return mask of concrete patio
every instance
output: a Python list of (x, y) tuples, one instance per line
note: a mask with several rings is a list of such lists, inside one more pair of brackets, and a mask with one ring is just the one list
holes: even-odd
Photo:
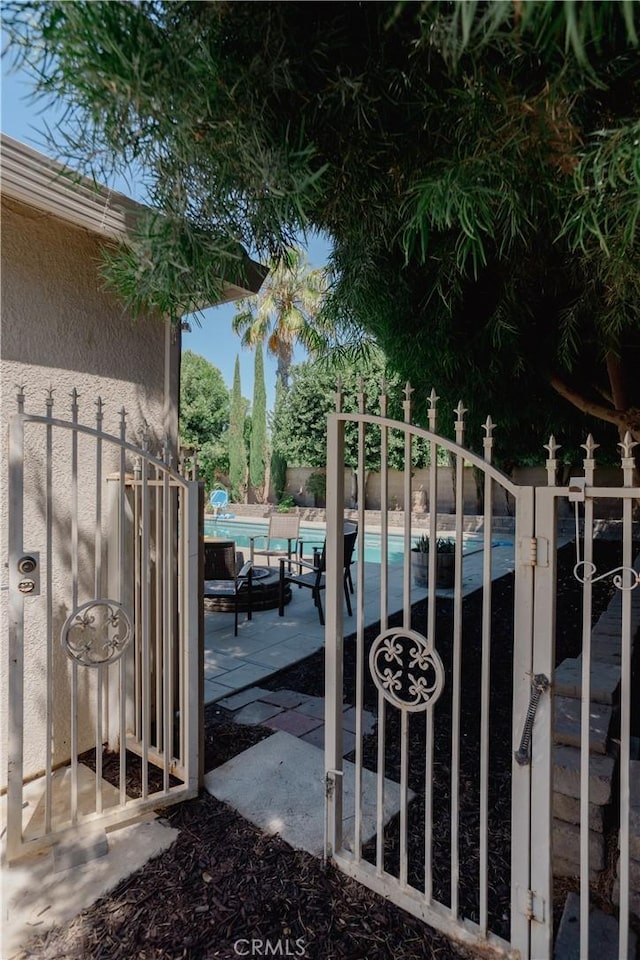
[[(205, 677), (205, 704), (221, 700), (247, 687), (258, 684), (268, 676), (310, 655), (324, 646), (324, 632), (309, 590), (293, 587), (291, 602), (286, 606), (284, 617), (279, 617), (278, 610), (254, 611), (251, 622), (241, 613), (237, 638), (233, 632), (233, 613), (205, 612), (205, 646), (204, 655)], [(380, 564), (365, 563), (364, 617), (366, 626), (380, 620), (381, 589), (380, 582)], [(463, 566), (463, 596), (468, 595), (481, 587), (483, 572), (483, 552), (481, 548), (465, 555)], [(501, 577), (514, 569), (514, 549), (511, 544), (492, 547), (492, 580)], [(391, 565), (389, 569), (388, 596), (388, 612), (392, 613), (402, 608), (403, 565)], [(356, 631), (357, 564), (353, 565), (352, 572), (356, 595), (352, 599), (354, 614), (350, 619), (344, 607), (344, 631), (346, 636)], [(412, 586), (411, 601), (415, 602), (425, 597), (427, 590)], [(453, 589), (438, 589), (438, 597), (453, 598)]]

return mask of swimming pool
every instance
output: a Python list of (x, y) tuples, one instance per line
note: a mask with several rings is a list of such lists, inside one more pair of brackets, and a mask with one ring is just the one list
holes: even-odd
[[(268, 523), (257, 520), (225, 519), (216, 520), (209, 518), (204, 521), (205, 536), (223, 537), (234, 540), (238, 548), (249, 549), (249, 537), (267, 533)], [(367, 530), (365, 534), (364, 553), (365, 562), (381, 564), (381, 533)], [(311, 527), (302, 525), (300, 529), (300, 538), (309, 548), (305, 546), (304, 553), (310, 556), (312, 545), (322, 545), (325, 535), (324, 526)], [(393, 564), (402, 564), (404, 555), (404, 538), (401, 533), (391, 532), (388, 535), (388, 563)], [(483, 534), (469, 533), (464, 535), (463, 554), (469, 554), (482, 549)], [(286, 541), (274, 541), (274, 546), (278, 549), (286, 549), (287, 545)], [(493, 541), (493, 546), (502, 546), (511, 545), (509, 541)], [(412, 544), (415, 539), (412, 535)]]

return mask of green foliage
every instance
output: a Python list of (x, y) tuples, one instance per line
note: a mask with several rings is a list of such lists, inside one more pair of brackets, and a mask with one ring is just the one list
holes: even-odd
[(180, 376), (180, 412), (179, 433), (181, 446), (192, 447), (197, 451), (201, 477), (205, 480), (207, 491), (212, 490), (219, 474), (226, 474), (228, 467), (227, 439), (226, 434), (229, 423), (229, 394), (220, 371), (203, 357), (187, 350), (182, 353)]
[(278, 358), (277, 375), (286, 389), (288, 385), (288, 377), (295, 344), (300, 344), (312, 353), (319, 353), (326, 345), (327, 335), (318, 319), (325, 287), (324, 273), (320, 270), (311, 270), (302, 251), (293, 248), (286, 251), (283, 260), (270, 262), (270, 272), (257, 297), (237, 301), (236, 314), (232, 322), (234, 331), (240, 335), (244, 346), (253, 347), (266, 343), (269, 352)]
[(286, 261), (295, 236), (315, 228), (333, 239), (333, 282), (322, 313), (327, 330), (366, 328), (402, 378), (413, 381), (417, 416), (425, 421), (428, 392), (435, 386), (447, 411), (462, 397), (469, 409), (470, 439), (479, 445), (482, 422), (490, 412), (513, 460), (529, 454), (552, 429), (568, 449), (594, 425), (585, 414), (640, 435), (640, 243), (638, 237), (638, 117), (640, 110), (639, 5), (627, 0), (601, 3), (477, 0), (354, 4), (236, 3), (155, 3), (38, 2), (5, 4), (4, 19), (19, 57), (34, 64), (42, 90), (63, 98), (68, 107), (65, 153), (101, 178), (104, 164), (140, 163), (159, 217), (141, 226), (139, 238), (110, 267), (110, 276), (128, 298), (140, 295), (173, 314), (186, 301), (215, 296), (215, 278), (239, 267), (239, 243), (266, 260)]
[(280, 502), (285, 488), (287, 479), (286, 475), (287, 469), (287, 462), (285, 458), (279, 451), (273, 450), (271, 455), (270, 468), (271, 482), (275, 497), (277, 502)]
[[(455, 554), (455, 541), (449, 538), (436, 538), (436, 551), (440, 554)], [(428, 535), (423, 534), (415, 540), (412, 550), (419, 553), (426, 554), (430, 553), (430, 539)]]
[[(287, 463), (286, 458), (276, 447), (272, 440), (272, 448), (270, 466), (270, 482), (277, 502), (281, 500), (286, 486), (287, 478), (286, 474), (287, 470)], [(271, 423), (273, 435), (274, 424), (278, 423), (283, 411), (283, 405), (286, 400), (286, 394), (280, 377), (276, 375), (274, 410)]]
[(285, 495), (279, 499), (278, 506), (278, 512), (288, 512), (296, 506), (296, 502), (294, 498), (290, 495)]
[[(273, 438), (274, 449), (281, 453), (290, 465), (325, 468), (327, 451), (326, 428), (327, 415), (335, 410), (337, 379), (341, 379), (344, 411), (358, 411), (360, 394), (365, 393), (367, 412), (380, 413), (379, 400), (383, 378), (389, 395), (388, 412), (389, 417), (402, 419), (402, 389), (398, 376), (387, 369), (381, 351), (370, 350), (367, 360), (355, 368), (327, 360), (322, 363), (308, 362), (292, 367), (292, 385), (282, 406), (274, 419)], [(365, 432), (365, 464), (367, 470), (379, 470), (381, 465), (380, 431), (376, 429)], [(402, 469), (404, 462), (404, 437), (399, 433), (391, 431), (388, 438), (388, 464), (391, 468)], [(358, 464), (358, 432), (355, 424), (347, 424), (345, 431), (345, 457), (348, 465), (355, 468)], [(428, 442), (414, 440), (412, 449), (413, 467), (425, 466), (428, 461)]]
[(265, 480), (265, 470), (267, 450), (266, 421), (266, 391), (264, 377), (264, 367), (262, 345), (256, 347), (255, 356), (254, 385), (252, 410), (249, 467), (249, 476), (252, 487), (262, 496)]
[(247, 458), (244, 432), (246, 405), (241, 392), (239, 357), (236, 358), (231, 398), (229, 432), (229, 478), (231, 499), (237, 502), (243, 502), (246, 494), (247, 464)]
[(307, 479), (305, 485), (307, 492), (314, 497), (314, 506), (323, 506), (326, 498), (326, 473), (313, 472)]

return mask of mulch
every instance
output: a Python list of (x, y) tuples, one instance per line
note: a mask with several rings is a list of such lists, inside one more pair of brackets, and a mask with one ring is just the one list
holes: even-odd
[[(294, 850), (278, 838), (264, 835), (226, 805), (205, 794), (167, 810), (163, 816), (181, 832), (175, 844), (79, 916), (65, 929), (58, 928), (33, 941), (23, 957), (128, 960), (235, 958), (250, 948), (246, 941), (260, 941), (264, 956), (267, 943), (284, 955), (324, 960), (425, 960), (450, 960), (471, 955), (400, 909), (306, 853)], [(489, 926), (500, 935), (508, 936), (511, 731), (511, 644), (513, 612), (513, 577), (505, 577), (493, 585), (489, 812)], [(461, 847), (461, 905), (466, 916), (477, 920), (479, 691), (481, 619), (480, 595), (471, 595), (463, 604), (464, 633), (460, 813)], [(448, 684), (434, 709), (435, 743), (433, 766), (434, 802), (434, 895), (446, 904), (448, 900), (450, 849), (450, 751), (451, 699)], [(409, 815), (409, 882), (420, 889), (424, 883), (424, 717), (413, 717), (410, 724), (410, 787), (417, 793)], [(205, 712), (205, 769), (212, 769), (272, 733), (269, 729), (234, 725), (224, 710), (212, 704)], [(559, 553), (557, 647), (558, 661), (580, 652), (581, 590), (571, 574), (575, 555), (571, 546)], [(324, 696), (324, 659), (321, 652), (260, 683), (271, 689), (292, 689), (314, 696)], [(451, 664), (452, 604), (438, 600), (438, 650), (447, 671)], [(387, 722), (386, 775), (399, 781), (398, 725), (389, 708)], [(385, 869), (397, 874), (399, 859), (399, 822), (395, 817), (385, 830)], [(354, 704), (355, 642), (345, 640), (345, 702)], [(611, 587), (602, 581), (594, 587), (594, 620), (609, 600)], [(375, 771), (377, 763), (376, 736), (364, 739), (364, 765)], [(425, 632), (426, 603), (415, 604), (412, 625)], [(377, 691), (370, 681), (364, 687), (364, 707), (376, 711)], [(598, 541), (596, 562), (606, 565), (615, 547)], [(370, 645), (380, 629), (374, 625), (365, 632), (365, 648)], [(375, 863), (374, 841), (362, 851), (365, 858)]]

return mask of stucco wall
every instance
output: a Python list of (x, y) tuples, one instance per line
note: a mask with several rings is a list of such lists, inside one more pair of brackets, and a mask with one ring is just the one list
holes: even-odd
[[(150, 316), (133, 320), (119, 302), (103, 289), (99, 274), (100, 244), (95, 236), (14, 201), (2, 201), (2, 338), (0, 346), (2, 503), (0, 507), (1, 557), (7, 556), (7, 478), (8, 420), (15, 407), (16, 384), (24, 385), (26, 411), (44, 413), (46, 389), (53, 387), (54, 416), (70, 420), (70, 393), (75, 386), (79, 394), (79, 421), (95, 426), (95, 400), (99, 394), (104, 402), (104, 431), (119, 434), (119, 409), (127, 409), (127, 436), (135, 442), (141, 439), (145, 419), (149, 424), (152, 446), (159, 446), (167, 430), (176, 440), (179, 337), (173, 337), (161, 318)], [(68, 706), (69, 662), (60, 649), (59, 633), (71, 603), (70, 552), (70, 437), (54, 433), (53, 482), (56, 507), (52, 563), (54, 680), (54, 722), (59, 743), (57, 760), (62, 760), (69, 727)], [(43, 597), (24, 601), (29, 628), (25, 636), (26, 691), (25, 716), (25, 775), (41, 771), (44, 761), (43, 727), (45, 699), (46, 602)], [(24, 547), (41, 551), (43, 587), (46, 578), (44, 510), (45, 429), (31, 425), (27, 431), (25, 493)], [(95, 580), (93, 549), (95, 534), (95, 444), (79, 440), (79, 603), (94, 596)], [(7, 726), (7, 571), (3, 562), (1, 578), (2, 613), (0, 715), (3, 755)], [(84, 670), (80, 683), (82, 747), (93, 745), (91, 703), (95, 672)], [(113, 529), (105, 492), (103, 523), (104, 582), (108, 541)], [(118, 467), (118, 453), (104, 446), (104, 475)]]

